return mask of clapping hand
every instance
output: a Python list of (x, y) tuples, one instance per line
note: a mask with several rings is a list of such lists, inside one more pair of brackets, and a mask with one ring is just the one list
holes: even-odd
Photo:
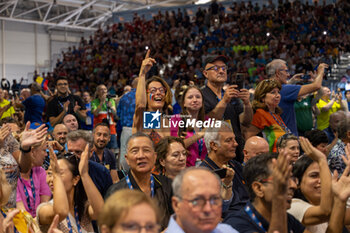
[(89, 170), (88, 166), (89, 154), (90, 150), (89, 149), (89, 144), (87, 143), (83, 152), (82, 152), (79, 164), (79, 172), (82, 177), (83, 175), (88, 173), (88, 168)]
[(81, 107), (76, 100), (74, 107), (74, 112), (76, 112), (80, 110), (81, 108)]
[(43, 123), (41, 126), (34, 130), (29, 131), (30, 123), (31, 122), (27, 122), (27, 123), (21, 137), (21, 144), (20, 144), (22, 149), (26, 150), (33, 146), (38, 145), (40, 145), (46, 137), (47, 133), (47, 129), (45, 125)]
[(318, 162), (323, 159), (326, 159), (326, 155), (313, 146), (312, 145), (308, 139), (303, 137), (301, 137), (299, 138), (301, 146), (305, 154), (309, 157), (316, 162)]
[(5, 124), (1, 127), (0, 132), (0, 145), (2, 148), (6, 139), (10, 134), (11, 133), (11, 129), (9, 125), (7, 124)]
[(19, 209), (15, 209), (7, 213), (6, 218), (3, 220), (2, 225), (0, 231), (2, 233), (14, 233), (14, 223), (13, 219), (20, 211)]
[(60, 215), (56, 214), (51, 224), (49, 230), (48, 228), (48, 233), (64, 233), (61, 231), (57, 228), (59, 221), (59, 216)]
[(274, 190), (274, 194), (279, 195), (285, 195), (287, 191), (288, 184), (289, 178), (290, 178), (292, 169), (291, 160), (290, 156), (286, 153), (285, 149), (281, 149), (278, 157), (277, 160), (275, 159), (272, 160), (273, 169), (272, 171)]

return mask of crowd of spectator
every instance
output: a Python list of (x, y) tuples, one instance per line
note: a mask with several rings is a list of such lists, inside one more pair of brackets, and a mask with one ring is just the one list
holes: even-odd
[(348, 232), (346, 226), (350, 225), (348, 200), (350, 196), (350, 90), (334, 91), (323, 85), (331, 66), (338, 58), (340, 53), (350, 50), (348, 30), (350, 24), (349, 5), (345, 0), (329, 5), (317, 3), (311, 5), (280, 0), (277, 6), (271, 0), (265, 5), (235, 2), (229, 9), (214, 0), (208, 9), (199, 9), (193, 17), (186, 11), (158, 13), (150, 22), (135, 14), (133, 22), (115, 24), (99, 30), (88, 39), (83, 38), (78, 47), (68, 48), (52, 73), (42, 75), (49, 83), (47, 91), (37, 81), (39, 74), (35, 73), (33, 83), (22, 89), (22, 80), (11, 85), (5, 78), (1, 83), (0, 103), (0, 232), (47, 232), (51, 233), (116, 232), (180, 233), (235, 232)]

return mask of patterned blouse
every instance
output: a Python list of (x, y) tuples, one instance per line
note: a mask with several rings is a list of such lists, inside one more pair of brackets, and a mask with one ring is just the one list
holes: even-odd
[(19, 143), (11, 134), (5, 139), (4, 144), (0, 149), (0, 168), (4, 171), (7, 181), (10, 185), (12, 189), (12, 191), (7, 204), (6, 205), (7, 208), (15, 208), (16, 206), (16, 195), (17, 181), (20, 173), (18, 164), (12, 154), (14, 152), (19, 150)]

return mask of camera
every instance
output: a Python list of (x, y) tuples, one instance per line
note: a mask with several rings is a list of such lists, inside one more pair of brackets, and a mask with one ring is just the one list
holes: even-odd
[(116, 98), (116, 95), (114, 94), (107, 94), (106, 98), (108, 99), (112, 99)]

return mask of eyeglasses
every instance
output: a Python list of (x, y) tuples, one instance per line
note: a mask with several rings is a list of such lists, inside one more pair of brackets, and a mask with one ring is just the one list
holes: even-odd
[(219, 66), (215, 65), (213, 66), (212, 66), (206, 69), (206, 71), (213, 70), (217, 72), (219, 72), (220, 69), (224, 72), (228, 71), (227, 70), (227, 66), (226, 65), (224, 66)]
[(136, 223), (122, 223), (121, 226), (124, 232), (133, 233), (140, 233), (142, 229), (146, 229), (144, 230), (148, 233), (159, 233), (160, 231), (160, 226), (157, 224), (147, 224), (144, 226), (142, 226)]
[(69, 152), (67, 153), (66, 153), (58, 157), (58, 158), (62, 157), (68, 160), (68, 161), (72, 161), (71, 162), (79, 164), (79, 158), (77, 158), (77, 157), (74, 153), (70, 152)]
[(157, 90), (162, 94), (165, 94), (166, 92), (166, 88), (162, 87), (157, 88), (153, 87), (149, 89), (148, 92), (152, 94), (154, 94), (158, 91)]
[(202, 210), (208, 201), (212, 208), (213, 207), (221, 207), (222, 205), (222, 197), (220, 196), (213, 196), (208, 199), (207, 199), (203, 197), (198, 197), (190, 200), (185, 198), (181, 197), (178, 196), (179, 199), (182, 200), (189, 202), (193, 207), (194, 209), (198, 210)]
[(284, 72), (289, 73), (291, 72), (287, 69), (280, 69), (280, 71), (286, 71)]
[(68, 86), (68, 83), (58, 83), (57, 86)]

